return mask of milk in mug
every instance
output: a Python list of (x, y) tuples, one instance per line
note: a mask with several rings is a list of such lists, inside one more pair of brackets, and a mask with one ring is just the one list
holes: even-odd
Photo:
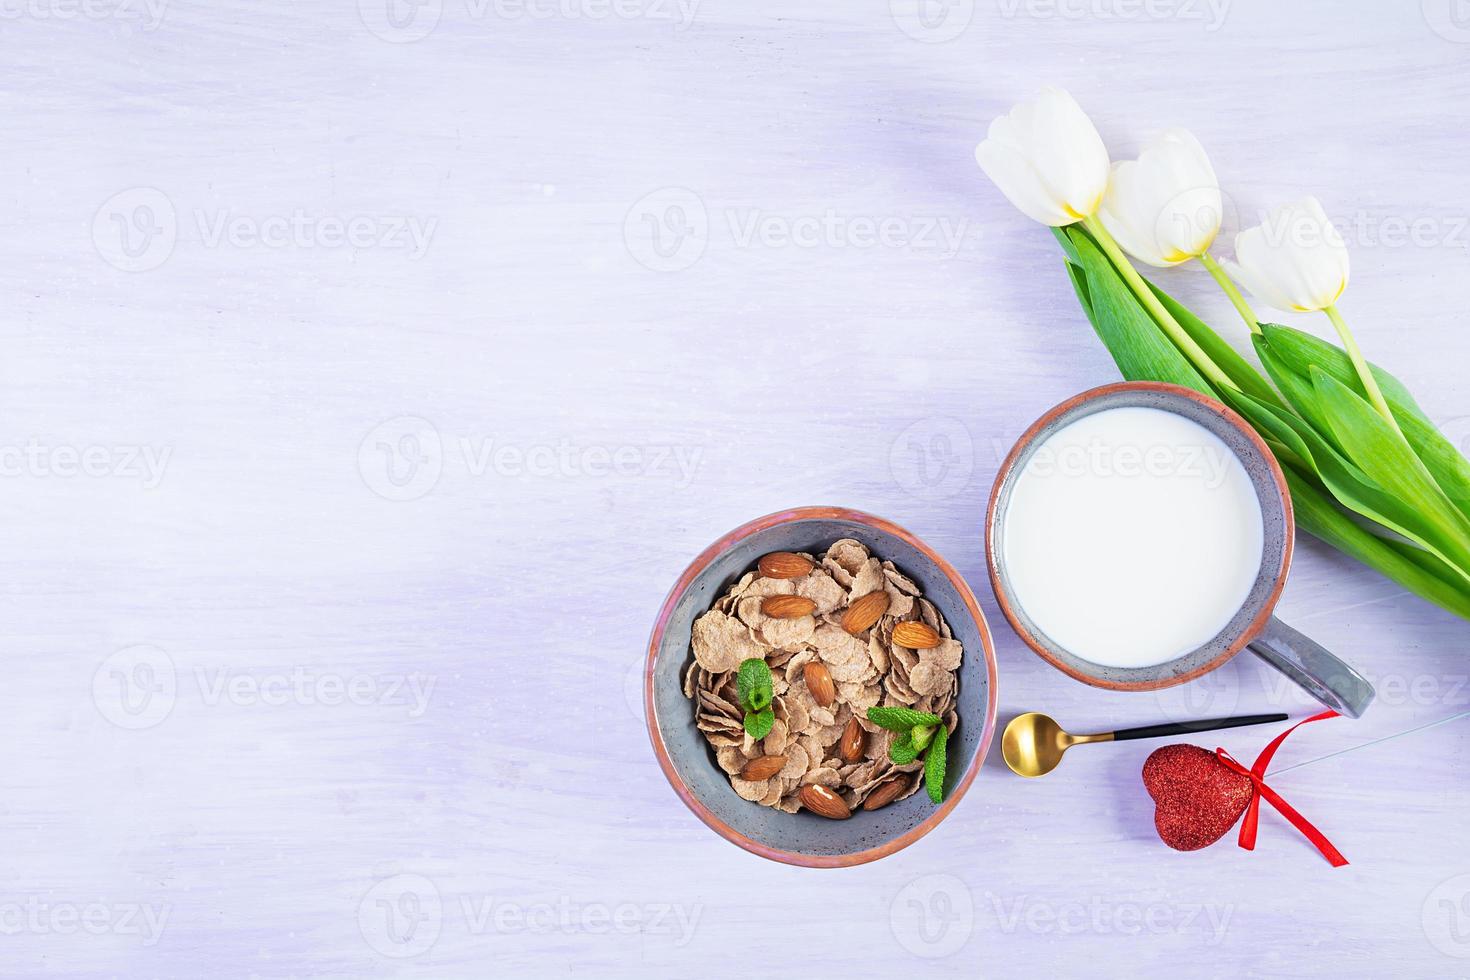
[(1096, 412), (1065, 425), (1039, 443), (1014, 482), (1003, 524), (1003, 556), (1013, 598), (1037, 629), (1066, 651), (1100, 666), (1122, 668), (1152, 667), (1177, 658), (1207, 643), (1227, 625), (1248, 598), (1262, 564), (1264, 538), (1261, 506), (1245, 466), (1221, 439), (1197, 423), (1178, 414), (1146, 407), (1119, 407)]

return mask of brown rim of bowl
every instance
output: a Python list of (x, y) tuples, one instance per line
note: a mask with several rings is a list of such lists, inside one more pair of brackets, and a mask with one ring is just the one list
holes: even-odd
[[(991, 633), (972, 590), (954, 567), (906, 529), (871, 514), (839, 507), (815, 506), (794, 508), (757, 518), (727, 533), (701, 552), (679, 577), (663, 603), (650, 638), (643, 683), (646, 722), (652, 745), (664, 774), (680, 799), (705, 825), (730, 842), (750, 852), (773, 861), (808, 868), (832, 868), (856, 866), (883, 858), (912, 844), (934, 829), (957, 805), (982, 767), (994, 731), (997, 706), (997, 664)], [(805, 855), (763, 845), (742, 834), (719, 819), (691, 793), (675, 769), (664, 744), (653, 709), (653, 677), (659, 649), (677, 599), (712, 562), (739, 541), (757, 532), (794, 521), (812, 519), (838, 520), (864, 525), (900, 538), (930, 559), (950, 579), (980, 631), (987, 674), (987, 697), (984, 722), (974, 757), (947, 799), (913, 829), (881, 845), (845, 855)]]
[[(1151, 691), (1185, 684), (1222, 665), (1246, 647), (1266, 626), (1285, 586), (1293, 555), (1295, 532), (1293, 505), (1283, 472), (1266, 443), (1242, 417), (1228, 406), (1193, 389), (1165, 383), (1137, 381), (1113, 383), (1085, 391), (1050, 409), (1025, 431), (1002, 463), (991, 492), (985, 519), (985, 553), (992, 586), (998, 604), (1008, 622), (1028, 647), (1058, 670), (1091, 686), (1122, 691)], [(1002, 585), (994, 549), (993, 530), (1000, 490), (1024, 449), (1030, 445), (1042, 429), (1058, 416), (1088, 401), (1120, 391), (1149, 391), (1183, 396), (1218, 412), (1253, 443), (1266, 461), (1283, 504), (1285, 527), (1283, 552), (1280, 568), (1272, 587), (1257, 614), (1236, 639), (1219, 656), (1190, 672), (1157, 680), (1135, 682), (1106, 680), (1076, 670), (1053, 656), (1023, 624), (1013, 608)]]

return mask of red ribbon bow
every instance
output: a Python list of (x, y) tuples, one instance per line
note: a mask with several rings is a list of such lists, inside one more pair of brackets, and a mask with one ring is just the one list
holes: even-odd
[(1337, 717), (1337, 712), (1329, 710), (1303, 720), (1280, 734), (1260, 753), (1251, 769), (1247, 770), (1223, 748), (1216, 748), (1217, 758), (1228, 768), (1251, 779), (1254, 790), (1241, 825), (1238, 842), (1240, 847), (1254, 851), (1257, 834), (1259, 806), (1262, 797), (1272, 804), (1287, 820), (1312, 842), (1333, 867), (1346, 866), (1349, 862), (1322, 833), (1266, 784), (1263, 777), (1277, 749), (1290, 734), (1303, 724)]

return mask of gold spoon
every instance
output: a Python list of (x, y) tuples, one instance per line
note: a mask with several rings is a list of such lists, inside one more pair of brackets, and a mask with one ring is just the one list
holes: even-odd
[(1056, 768), (1066, 750), (1075, 744), (1153, 738), (1284, 721), (1288, 716), (1283, 713), (1240, 716), (1146, 726), (1096, 734), (1072, 735), (1065, 731), (1049, 716), (1034, 711), (1016, 717), (1007, 725), (1002, 738), (1002, 752), (1005, 762), (1012, 771), (1024, 777), (1040, 777)]

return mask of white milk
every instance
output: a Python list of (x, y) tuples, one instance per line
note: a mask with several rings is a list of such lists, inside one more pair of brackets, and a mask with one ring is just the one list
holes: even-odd
[(1035, 626), (1068, 652), (1104, 667), (1155, 666), (1194, 650), (1216, 635), (1243, 605), (1258, 574), (1263, 554), (1263, 520), (1260, 505), (1243, 464), (1217, 436), (1187, 418), (1159, 409), (1126, 407), (1104, 410), (1070, 423), (1043, 441), (1016, 479), (1004, 522), (1004, 558), (1014, 597)]

